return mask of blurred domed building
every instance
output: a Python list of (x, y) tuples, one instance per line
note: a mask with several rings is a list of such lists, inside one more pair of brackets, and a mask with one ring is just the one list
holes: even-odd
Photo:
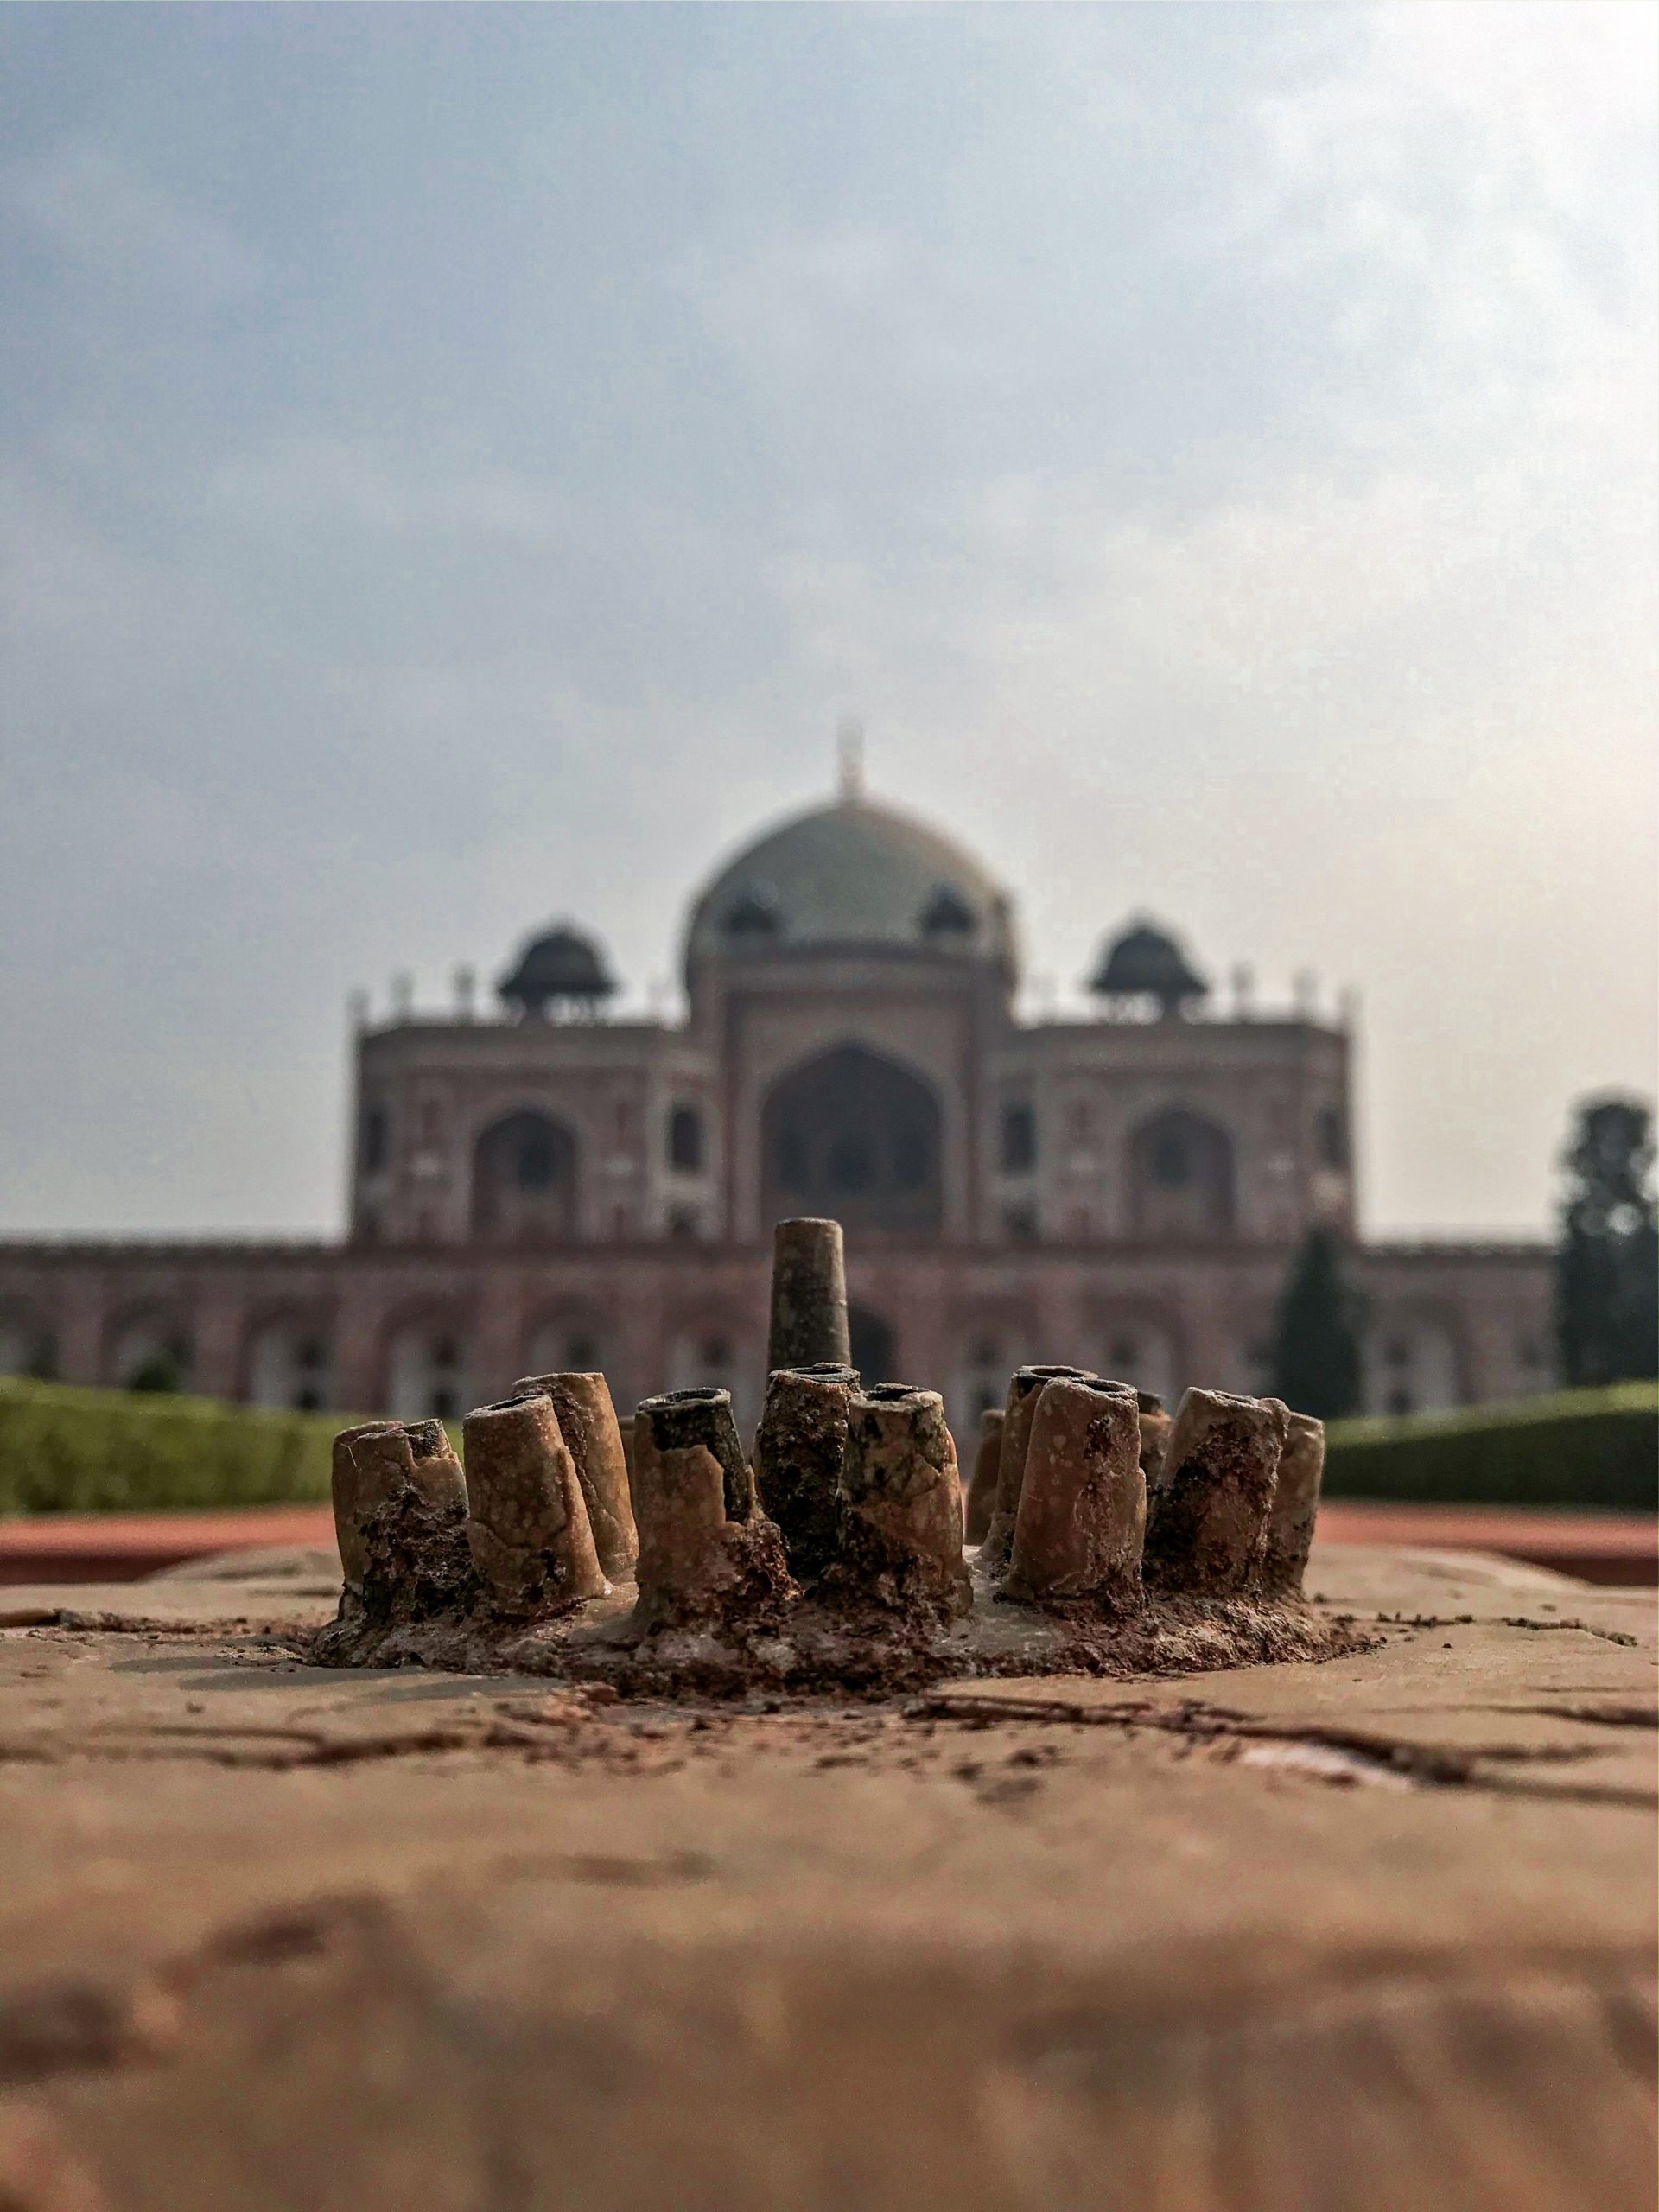
[[(750, 1420), (763, 1377), (771, 1225), (784, 1215), (833, 1213), (847, 1226), (855, 1358), (869, 1377), (906, 1376), (942, 1388), (959, 1433), (1030, 1357), (1071, 1359), (1172, 1395), (1190, 1382), (1262, 1388), (1274, 1303), (1310, 1224), (1356, 1230), (1349, 1032), (1313, 1014), (1217, 1014), (1206, 980), (1174, 933), (1144, 917), (1108, 937), (1090, 978), (1091, 1018), (1022, 1020), (1013, 902), (988, 868), (937, 830), (849, 789), (762, 835), (721, 867), (692, 905), (683, 938), (684, 1020), (607, 1019), (617, 986), (600, 943), (568, 920), (530, 938), (498, 982), (499, 1018), (398, 1013), (357, 1036), (348, 1235), (341, 1243), (0, 1246), (0, 1366), (48, 1365), (68, 1380), (118, 1382), (165, 1357), (189, 1388), (262, 1402), (454, 1414), (530, 1370), (603, 1366), (620, 1400), (707, 1379), (728, 1382)], [(1367, 1396), (1382, 1411), (1515, 1395), (1548, 1381), (1548, 1266), (1541, 1247), (1354, 1245), (1354, 1265), (1368, 1302)]]

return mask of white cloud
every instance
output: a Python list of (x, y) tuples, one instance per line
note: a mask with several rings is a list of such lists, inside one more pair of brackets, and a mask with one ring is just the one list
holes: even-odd
[(180, 292), (234, 295), (254, 291), (264, 279), (261, 260), (218, 217), (186, 203), (146, 178), (105, 145), (73, 143), (60, 144), (46, 156), (13, 164), (5, 176), (6, 195), (16, 213), (48, 246), (68, 261), (133, 289), (156, 285)]
[[(866, 714), (874, 786), (964, 835), (1020, 894), (1035, 971), (1071, 982), (1110, 922), (1141, 904), (1185, 928), (1212, 969), (1254, 957), (1268, 990), (1306, 962), (1367, 991), (1363, 1076), (1373, 1221), (1535, 1221), (1567, 1097), (1593, 1083), (1646, 1080), (1652, 1027), (1653, 246), (1651, 10), (1390, 5), (1370, 10), (1011, 10), (971, 20), (1009, 67), (960, 73), (959, 20), (830, 14), (813, 31), (812, 144), (733, 143), (640, 87), (606, 111), (610, 186), (550, 162), (514, 196), (465, 152), (470, 78), (407, 109), (440, 219), (422, 221), (383, 143), (296, 194), (246, 60), (247, 195), (304, 298), (283, 297), (219, 218), (154, 181), (186, 173), (162, 137), (136, 167), (86, 143), (72, 113), (56, 151), (0, 176), (41, 264), (0, 532), (28, 775), (8, 922), (33, 998), (23, 1067), (163, 1023), (181, 1088), (262, 1037), (335, 1039), (336, 994), (361, 975), (499, 959), (522, 928), (568, 906), (601, 931), (635, 988), (669, 966), (680, 905), (720, 845), (828, 782), (836, 713)], [(189, 992), (230, 989), (223, 938), (258, 937), (263, 1001), (192, 1017)], [(741, 98), (721, 73), (716, 118), (763, 99), (798, 15), (776, 11)], [(32, 1084), (14, 1102), (49, 1150), (74, 1097)], [(291, 1122), (331, 1129), (337, 1093), (289, 1078)], [(147, 1068), (130, 1124), (168, 1123), (167, 1075)], [(22, 1147), (12, 1183), (51, 1219), (54, 1192)], [(73, 914), (85, 963), (69, 1008), (58, 901)], [(265, 1214), (255, 1160), (240, 1205), (213, 1191), (219, 1218)], [(340, 118), (316, 88), (299, 119), (321, 143)], [(207, 347), (181, 308), (233, 299)], [(310, 1211), (328, 1210), (334, 1163), (319, 1139)], [(536, 123), (562, 150), (580, 112)], [(111, 987), (106, 941), (133, 949)]]
[(1537, 404), (1593, 408), (1611, 378), (1627, 423), (1633, 383), (1650, 378), (1655, 292), (1653, 203), (1659, 175), (1659, 54), (1651, 7), (1577, 0), (1572, 5), (1386, 4), (1361, 18), (1362, 30), (1326, 74), (1255, 103), (1262, 162), (1236, 195), (1226, 250), (1250, 256), (1270, 287), (1329, 290), (1338, 334), (1357, 364), (1376, 354), (1389, 371), (1378, 389), (1360, 388), (1353, 412), (1391, 410), (1421, 436), (1433, 419), (1467, 451), (1522, 428)]
[(211, 470), (203, 493), (205, 508), (218, 518), (249, 528), (342, 526), (390, 537), (451, 531), (529, 541), (555, 539), (569, 526), (568, 505), (550, 486), (518, 471), (460, 456), (410, 450), (384, 441), (310, 435), (276, 441), (226, 460)]

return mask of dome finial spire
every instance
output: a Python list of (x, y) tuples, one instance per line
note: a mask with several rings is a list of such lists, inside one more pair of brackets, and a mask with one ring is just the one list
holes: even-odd
[(838, 727), (837, 743), (839, 794), (842, 803), (855, 802), (862, 797), (864, 783), (864, 732), (861, 721), (855, 717), (844, 717)]

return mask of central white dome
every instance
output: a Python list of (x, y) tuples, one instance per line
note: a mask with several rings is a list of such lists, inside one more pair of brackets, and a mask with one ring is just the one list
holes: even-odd
[(849, 949), (958, 953), (994, 962), (1012, 972), (1016, 960), (1009, 900), (978, 861), (926, 825), (856, 796), (846, 797), (791, 819), (760, 836), (719, 871), (692, 907), (686, 939), (686, 976), (708, 963), (764, 951)]

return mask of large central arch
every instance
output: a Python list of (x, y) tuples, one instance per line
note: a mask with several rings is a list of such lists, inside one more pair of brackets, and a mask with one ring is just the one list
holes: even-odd
[(570, 1241), (576, 1230), (576, 1141), (569, 1128), (543, 1113), (528, 1109), (507, 1114), (480, 1135), (474, 1151), (470, 1228), (475, 1241), (523, 1244)]
[(848, 1044), (826, 1051), (781, 1077), (766, 1097), (762, 1114), (762, 1217), (766, 1226), (794, 1215), (832, 1215), (850, 1231), (881, 1231), (918, 1236), (937, 1236), (942, 1229), (944, 1205), (940, 1108), (931, 1088), (898, 1064), (860, 1046)]
[(1236, 1166), (1233, 1144), (1226, 1131), (1210, 1119), (1182, 1107), (1171, 1107), (1141, 1122), (1130, 1135), (1128, 1148), (1128, 1191), (1131, 1233), (1139, 1238), (1166, 1242), (1189, 1242), (1231, 1236), (1236, 1227)]

